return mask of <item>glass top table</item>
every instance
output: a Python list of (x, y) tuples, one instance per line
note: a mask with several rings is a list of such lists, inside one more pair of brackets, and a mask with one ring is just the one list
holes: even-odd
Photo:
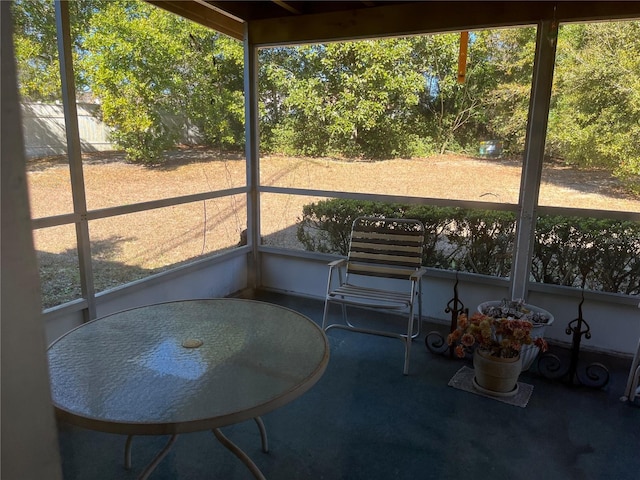
[(211, 429), (219, 440), (243, 461), (257, 478), (264, 478), (253, 462), (221, 433), (218, 428), (254, 418), (262, 433), (263, 448), (266, 452), (266, 433), (260, 417), (300, 396), (315, 384), (323, 374), (329, 359), (328, 341), (322, 330), (307, 317), (290, 309), (262, 302), (236, 299), (209, 299), (169, 302), (136, 308), (109, 315), (87, 323), (69, 332), (51, 344), (48, 351), (52, 398), (59, 419), (85, 428), (128, 435), (124, 464), (129, 468), (132, 435), (172, 435), (167, 446), (139, 477), (145, 479), (168, 451), (177, 434)]

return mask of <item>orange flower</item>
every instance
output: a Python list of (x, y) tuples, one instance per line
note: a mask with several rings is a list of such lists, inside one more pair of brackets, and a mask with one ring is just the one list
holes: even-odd
[(539, 349), (540, 347), (540, 351), (544, 353), (548, 350), (548, 345), (545, 339), (541, 337), (537, 337), (533, 342)]
[(465, 346), (466, 347), (472, 347), (475, 342), (475, 337), (470, 333), (464, 333), (461, 338), (461, 344)]
[(460, 338), (462, 334), (461, 330), (457, 329), (448, 335), (447, 340), (449, 345), (452, 345), (457, 342)]
[(542, 351), (546, 351), (546, 342), (542, 339), (531, 339), (532, 324), (528, 321), (508, 318), (496, 318), (476, 312), (469, 318), (462, 313), (458, 319), (457, 328), (446, 337), (449, 345), (455, 345), (455, 352), (458, 357), (465, 357), (465, 352), (475, 347), (488, 351), (493, 356), (505, 358), (512, 358), (518, 356), (523, 345), (536, 344)]

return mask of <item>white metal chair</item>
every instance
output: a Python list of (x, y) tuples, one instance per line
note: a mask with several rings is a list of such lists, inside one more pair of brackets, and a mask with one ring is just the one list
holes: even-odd
[[(348, 258), (330, 262), (322, 327), (326, 331), (332, 328), (338, 328), (402, 339), (405, 344), (405, 356), (403, 374), (408, 374), (412, 338), (419, 336), (422, 313), (422, 293), (421, 278), (427, 270), (421, 266), (425, 233), (423, 224), (419, 220), (371, 217), (358, 217), (353, 223)], [(406, 313), (406, 331), (394, 330), (383, 328), (375, 329), (363, 326), (355, 326), (347, 317), (347, 306), (368, 308), (396, 313)], [(341, 304), (343, 323), (328, 324), (328, 312), (330, 303)], [(418, 316), (417, 328), (414, 328), (414, 308), (417, 298)]]

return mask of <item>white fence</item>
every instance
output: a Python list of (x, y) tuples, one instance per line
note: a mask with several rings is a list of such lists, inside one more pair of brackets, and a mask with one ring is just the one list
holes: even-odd
[[(21, 103), (25, 152), (28, 159), (52, 155), (64, 154), (67, 150), (67, 145), (63, 106), (54, 104), (28, 103)], [(77, 110), (79, 134), (83, 151), (98, 151), (113, 150), (115, 147), (109, 139), (110, 129), (94, 115), (99, 107), (93, 104), (77, 103)]]
[[(56, 104), (30, 103), (21, 103), (25, 152), (27, 159), (31, 159), (45, 156), (65, 154), (67, 150), (66, 132), (63, 106)], [(111, 141), (110, 136), (111, 129), (98, 118), (99, 105), (86, 103), (77, 103), (77, 111), (79, 135), (83, 152), (115, 150), (117, 146)], [(176, 116), (168, 115), (162, 118), (169, 127), (183, 130), (183, 143), (197, 143), (200, 139), (196, 128), (190, 127), (185, 119)]]

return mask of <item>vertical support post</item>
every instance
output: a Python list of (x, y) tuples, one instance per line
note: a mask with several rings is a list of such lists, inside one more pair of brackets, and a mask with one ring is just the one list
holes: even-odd
[(246, 173), (248, 190), (247, 195), (247, 241), (251, 249), (248, 264), (248, 288), (257, 288), (261, 283), (261, 268), (258, 248), (260, 244), (260, 208), (259, 185), (259, 132), (258, 91), (258, 49), (250, 40), (248, 21), (244, 26), (244, 89), (245, 111), (245, 144), (247, 168)]
[(2, 358), (0, 375), (2, 379), (1, 397), (2, 411), (1, 433), (2, 437), (2, 458), (0, 476), (4, 479), (41, 479), (62, 480), (62, 473), (54, 414), (49, 385), (44, 324), (42, 317), (39, 275), (32, 234), (20, 106), (18, 95), (13, 39), (12, 2), (0, 2), (0, 29), (2, 50), (1, 63), (1, 139), (0, 145), (1, 181), (1, 278), (1, 344)]
[(513, 266), (511, 278), (510, 293), (512, 299), (526, 299), (535, 238), (536, 211), (538, 202), (544, 155), (544, 151), (553, 77), (558, 29), (556, 20), (543, 20), (538, 27), (530, 103), (529, 108), (522, 173), (521, 178), (520, 193)]
[(83, 313), (85, 322), (96, 318), (95, 292), (94, 286), (87, 215), (87, 210), (82, 162), (82, 155), (78, 124), (72, 56), (69, 11), (67, 0), (55, 0), (56, 27), (58, 40), (58, 48), (67, 144), (67, 152), (69, 164), (74, 212), (79, 217), (75, 222), (78, 251), (80, 278), (82, 294), (87, 302), (87, 308)]

